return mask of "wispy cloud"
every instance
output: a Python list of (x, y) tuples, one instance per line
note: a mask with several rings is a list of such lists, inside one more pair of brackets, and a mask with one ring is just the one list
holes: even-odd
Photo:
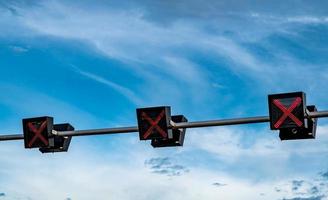
[[(37, 200), (46, 199), (64, 199), (68, 196), (73, 199), (107, 199), (109, 195), (112, 198), (125, 200), (130, 199), (145, 200), (150, 198), (179, 200), (184, 199), (215, 199), (219, 196), (226, 199), (239, 199), (243, 197), (252, 198), (257, 198), (259, 191), (271, 194), (270, 198), (279, 196), (271, 191), (271, 185), (267, 184), (258, 184), (255, 186), (251, 182), (235, 179), (228, 175), (219, 175), (214, 171), (195, 169), (183, 175), (172, 178), (165, 176), (160, 176), (155, 173), (149, 173), (148, 169), (143, 166), (142, 159), (146, 151), (139, 151), (137, 146), (127, 142), (128, 153), (124, 153), (125, 161), (119, 160), (115, 163), (112, 156), (104, 156), (92, 151), (92, 145), (88, 144), (80, 145), (81, 148), (73, 150), (66, 154), (56, 155), (42, 155), (38, 152), (24, 150), (21, 145), (12, 144), (1, 144), (0, 149), (2, 156), (0, 162), (2, 167), (0, 171), (1, 177), (6, 179), (6, 184), (1, 188), (6, 191), (6, 195), (9, 199), (20, 198), (29, 198)], [(219, 190), (211, 185), (215, 179), (223, 180), (227, 185)], [(110, 153), (124, 156), (118, 151), (112, 151)], [(20, 165), (21, 160), (29, 160), (24, 165)], [(21, 187), (19, 191), (15, 190), (18, 183)], [(48, 189), (56, 186), (56, 190)], [(233, 192), (238, 188), (239, 193)], [(39, 168), (41, 161), (43, 167)], [(10, 157), (7, 151), (11, 152)], [(9, 168), (13, 170), (4, 170)]]
[[(109, 197), (125, 200), (132, 198), (142, 200), (151, 198), (180, 200), (185, 199), (215, 199), (219, 196), (226, 199), (273, 199), (294, 198), (296, 195), (301, 198), (306, 198), (310, 196), (321, 196), (327, 192), (326, 185), (317, 177), (298, 177), (294, 179), (297, 175), (289, 174), (289, 178), (284, 173), (273, 175), (280, 178), (270, 178), (260, 181), (256, 178), (237, 176), (230, 170), (209, 169), (198, 166), (199, 157), (193, 157), (192, 162), (187, 162), (181, 158), (185, 156), (190, 157), (190, 143), (186, 145), (186, 149), (169, 157), (161, 156), (166, 152), (159, 151), (136, 141), (137, 137), (121, 141), (119, 146), (110, 149), (110, 154), (99, 153), (89, 141), (76, 145), (67, 154), (42, 155), (37, 151), (26, 151), (21, 143), (2, 143), (0, 147), (1, 159), (0, 179), (7, 179), (6, 184), (3, 189), (8, 197), (29, 197), (35, 199), (64, 199), (68, 196), (73, 199), (105, 199)], [(261, 158), (253, 162), (247, 157), (241, 165), (233, 163), (241, 169), (246, 169), (249, 174), (249, 168), (261, 171), (259, 164), (263, 162)], [(304, 181), (297, 190), (293, 190), (295, 179)], [(273, 172), (276, 167), (276, 159), (267, 164), (273, 166), (267, 170)], [(251, 151), (254, 155), (254, 160), (259, 154), (255, 151)], [(313, 195), (313, 187), (317, 187), (318, 192)], [(19, 191), (15, 190), (17, 184), (22, 185)], [(25, 164), (21, 165), (21, 160), (29, 160)], [(210, 162), (219, 162), (219, 161), (212, 158)], [(267, 163), (272, 157), (265, 153), (268, 158)], [(197, 135), (205, 135), (208, 130)], [(49, 190), (49, 188), (56, 187), (56, 190)], [(87, 194), (80, 191), (88, 191)], [(39, 168), (41, 162), (43, 167)], [(224, 146), (230, 144), (220, 144)], [(229, 150), (224, 153), (229, 154)], [(63, 183), (58, 186), (58, 182)]]
[(217, 182), (216, 182), (212, 184), (213, 186), (220, 187), (226, 186), (226, 184)]
[[(324, 22), (326, 18), (323, 14), (315, 16), (310, 13), (298, 14), (294, 13), (279, 15), (280, 9), (273, 3), (267, 2), (262, 4), (272, 7), (274, 12), (265, 12), (259, 8), (253, 10), (247, 7), (239, 7), (226, 2), (224, 6), (213, 2), (214, 9), (222, 10), (223, 15), (217, 15), (213, 12), (195, 16), (198, 20), (192, 17), (195, 13), (186, 13), (186, 17), (182, 20), (178, 14), (185, 11), (175, 4), (168, 3), (161, 6), (170, 8), (174, 17), (169, 24), (158, 23), (160, 19), (154, 22), (149, 15), (158, 17), (166, 11), (156, 11), (154, 5), (147, 3), (141, 4), (137, 3), (137, 9), (129, 7), (123, 8), (119, 6), (112, 9), (106, 4), (102, 7), (96, 6), (90, 9), (87, 3), (76, 4), (69, 2), (44, 1), (36, 6), (15, 5), (15, 9), (20, 15), (5, 14), (7, 18), (16, 21), (17, 25), (30, 35), (45, 36), (82, 41), (104, 56), (124, 62), (131, 70), (131, 74), (136, 74), (145, 80), (141, 87), (147, 87), (147, 92), (139, 91), (135, 92), (146, 98), (148, 104), (183, 102), (187, 99), (196, 105), (200, 102), (208, 102), (216, 91), (212, 86), (212, 82), (220, 82), (227, 86), (231, 85), (218, 76), (213, 76), (213, 72), (220, 74), (222, 69), (228, 70), (250, 84), (256, 84), (259, 92), (303, 89), (322, 93), (321, 85), (328, 79), (325, 73), (318, 73), (315, 82), (312, 76), (302, 76), (315, 72), (319, 72), (323, 64), (307, 62), (291, 54), (288, 48), (275, 45), (276, 41), (270, 41), (271, 37), (278, 35), (284, 40), (288, 40), (290, 35), (301, 37), (302, 33), (294, 30), (299, 26), (292, 23), (292, 21)], [(101, 77), (94, 71), (89, 71), (88, 77), (105, 84), (123, 94), (133, 102), (139, 104), (143, 103), (134, 94), (118, 85)], [(215, 67), (198, 62), (202, 58), (209, 59), (214, 57), (216, 61)], [(201, 3), (194, 1), (188, 6), (194, 6)], [(228, 5), (231, 10), (225, 10), (223, 7)], [(201, 54), (200, 58), (193, 58), (196, 54)], [(208, 20), (210, 16), (218, 20)], [(185, 94), (180, 93), (182, 87)], [(159, 95), (148, 96), (155, 93)], [(175, 96), (174, 100), (169, 96)]]
[(302, 188), (302, 186), (304, 182), (303, 180), (296, 180), (292, 181), (292, 189), (293, 191), (297, 191), (301, 186)]
[(18, 53), (24, 53), (28, 51), (29, 49), (24, 47), (18, 46), (10, 46), (10, 49), (15, 52)]
[(299, 197), (289, 198), (285, 198), (282, 200), (322, 200), (326, 197), (324, 196), (314, 196), (310, 197), (304, 197), (306, 198)]
[(62, 100), (34, 90), (30, 88), (24, 87), (18, 87), (10, 84), (6, 84), (0, 83), (0, 89), (4, 92), (0, 94), (0, 103), (11, 109), (15, 114), (15, 118), (12, 118), (6, 122), (6, 126), (2, 126), (1, 130), (5, 132), (11, 130), (11, 132), (15, 131), (16, 132), (21, 131), (20, 124), (20, 120), (23, 118), (41, 116), (53, 116), (56, 122), (69, 122), (78, 129), (81, 128), (86, 128), (92, 125), (99, 125), (98, 123), (102, 121), (94, 115), (73, 105)]
[(87, 78), (97, 82), (105, 85), (116, 91), (122, 95), (135, 104), (138, 105), (142, 104), (142, 100), (138, 97), (137, 96), (133, 91), (114, 82), (97, 75), (92, 73), (81, 70), (76, 67), (74, 67), (74, 71), (79, 74)]
[[(201, 130), (191, 130), (186, 137), (184, 151), (191, 153), (197, 149), (209, 156), (210, 155), (209, 161), (214, 159), (219, 163), (223, 163), (226, 168), (234, 168), (229, 172), (248, 179), (259, 178), (260, 176), (262, 180), (271, 179), (275, 177), (279, 177), (283, 174), (288, 178), (288, 174), (293, 177), (296, 172), (292, 172), (293, 168), (300, 168), (305, 170), (306, 166), (314, 168), (320, 172), (325, 165), (322, 161), (328, 156), (328, 149), (325, 144), (328, 140), (327, 133), (327, 126), (319, 127), (317, 140), (297, 141), (280, 141), (278, 137), (278, 133), (262, 130), (253, 130), (249, 128), (245, 129), (224, 128)], [(295, 158), (299, 162), (306, 162), (307, 159), (312, 161), (301, 167), (293, 161)], [(236, 166), (244, 166), (243, 168), (235, 167)], [(256, 171), (252, 170), (256, 167)], [(316, 154), (316, 157), (311, 156)], [(214, 165), (219, 167), (220, 165)]]
[[(20, 17), (14, 17), (31, 33), (69, 39), (80, 40), (90, 44), (98, 51), (111, 58), (117, 59), (128, 64), (134, 73), (146, 75), (153, 78), (163, 73), (177, 81), (182, 80), (188, 83), (189, 88), (198, 91), (210, 90), (210, 82), (208, 78), (207, 66), (202, 66), (185, 53), (189, 50), (193, 52), (205, 52), (218, 58), (221, 62), (228, 61), (225, 66), (238, 75), (249, 77), (255, 80), (273, 87), (275, 82), (284, 82), (287, 78), (289, 85), (299, 80), (297, 73), (308, 74), (313, 66), (303, 63), (293, 56), (286, 54), (280, 54), (279, 47), (275, 48), (267, 44), (266, 38), (276, 34), (295, 32), (292, 24), (286, 25), (282, 22), (324, 22), (327, 17), (298, 16), (294, 17), (285, 15), (281, 17), (271, 14), (275, 20), (269, 19), (271, 15), (252, 14), (239, 16), (235, 24), (248, 23), (250, 28), (233, 30), (233, 36), (225, 35), (224, 31), (229, 31), (228, 22), (223, 27), (222, 31), (209, 31), (202, 26), (203, 22), (192, 23), (186, 19), (173, 21), (170, 25), (166, 26), (149, 21), (143, 9), (105, 10), (97, 7), (91, 10), (82, 5), (77, 5), (69, 3), (61, 3), (53, 1), (46, 1), (37, 6), (31, 7), (17, 7)], [(273, 62), (262, 57), (250, 50), (247, 45), (257, 45), (272, 53), (274, 58)], [(264, 34), (254, 32), (255, 26), (263, 26)], [(210, 26), (221, 27), (221, 21), (216, 22), (210, 21)], [(312, 79), (302, 76), (304, 83), (312, 83)], [(267, 19), (269, 20), (258, 22), (256, 18)], [(170, 85), (169, 81), (162, 84)], [(280, 87), (287, 87), (287, 83)], [(171, 83), (171, 89), (175, 85)], [(180, 75), (181, 71), (185, 75)], [(164, 79), (159, 76), (159, 80)], [(303, 84), (304, 88), (308, 84)]]
[[(312, 49), (299, 56), (285, 43), (297, 44), (296, 51), (307, 48), (307, 44), (302, 42), (308, 35), (294, 28), (301, 26), (305, 30), (311, 25), (326, 26), (326, 16), (303, 13), (301, 8), (286, 2), (283, 9), (275, 2), (255, 2), (268, 7), (264, 9), (249, 7), (255, 3), (214, 2), (206, 4), (196, 0), (178, 2), (128, 2), (138, 7), (105, 3), (98, 6), (93, 3), (44, 1), (32, 6), (18, 3), (0, 9), (1, 38), (24, 37), (42, 37), (42, 42), (49, 37), (63, 39), (67, 42), (77, 41), (87, 43), (90, 50), (107, 58), (117, 60), (132, 74), (138, 77), (137, 89), (122, 80), (118, 82), (99, 72), (96, 68), (73, 68), (74, 73), (85, 79), (105, 86), (137, 105), (146, 104), (179, 104), (178, 109), (188, 106), (188, 112), (202, 113), (201, 105), (205, 105), (210, 111), (219, 106), (216, 116), (228, 109), (223, 98), (211, 98), (219, 93), (246, 103), (248, 92), (257, 97), (264, 90), (273, 90), (306, 88), (315, 94), (326, 89), (322, 87), (327, 81), (326, 64), (301, 58), (314, 52), (318, 45), (324, 56), (326, 51), (324, 40), (312, 44)], [(122, 139), (118, 144), (114, 138), (102, 140), (105, 144), (86, 142), (75, 146), (69, 153), (58, 155), (42, 155), (22, 149), (22, 145), (10, 144), (0, 146), (1, 159), (0, 179), (5, 179), (6, 184), (3, 190), (8, 197), (13, 195), (36, 199), (64, 199), (68, 197), (75, 199), (177, 199), (271, 199), (298, 199), (325, 198), (327, 184), (322, 176), (313, 178), (313, 174), (327, 167), (324, 162), (328, 154), (327, 143), (327, 127), (319, 127), (317, 141), (281, 142), (276, 134), (260, 128), (252, 129), (244, 128), (219, 128), (188, 131), (184, 148), (177, 150), (155, 150), (140, 143), (136, 137)], [(94, 115), (54, 97), (26, 88), (1, 86), (0, 104), (14, 110), (16, 119), (26, 115), (53, 114), (61, 120), (71, 120), (82, 128), (99, 121)], [(229, 87), (242, 79), (237, 91)], [(248, 106), (255, 105), (253, 95)], [(17, 46), (12, 51), (25, 52)], [(239, 99), (230, 93), (240, 93)], [(39, 111), (28, 105), (38, 105)], [(14, 190), (21, 184), (22, 191)], [(320, 7), (325, 8), (324, 2), (320, 1)], [(25, 98), (33, 93), (34, 99)], [(301, 180), (303, 184), (293, 184)], [(199, 114), (203, 118), (207, 114)]]
[(169, 176), (180, 176), (184, 174), (189, 172), (189, 169), (186, 167), (181, 165), (175, 164), (173, 164), (170, 158), (166, 157), (164, 158), (152, 158), (148, 160), (145, 161), (145, 165), (151, 169), (152, 171), (152, 173), (161, 174)]
[(311, 16), (298, 16), (294, 17), (288, 17), (287, 20), (289, 22), (299, 23), (308, 24), (328, 24), (328, 16), (321, 17)]

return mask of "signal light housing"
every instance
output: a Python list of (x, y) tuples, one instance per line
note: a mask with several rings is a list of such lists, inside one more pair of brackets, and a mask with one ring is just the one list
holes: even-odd
[[(289, 140), (308, 139), (315, 139), (316, 135), (317, 123), (317, 119), (315, 118), (311, 118), (313, 119), (308, 119), (308, 128), (289, 128), (281, 129), (279, 135), (280, 139), (283, 140)], [(309, 112), (313, 112), (317, 111), (316, 107), (313, 105), (309, 106), (307, 106), (307, 109)]]
[(301, 129), (308, 128), (308, 121), (306, 117), (306, 97), (305, 93), (301, 92), (295, 92), (293, 93), (274, 94), (268, 96), (269, 109), (270, 121), (270, 126), (271, 130), (279, 130), (288, 128), (292, 128)]
[[(183, 146), (185, 136), (186, 128), (182, 128), (184, 129), (173, 129), (173, 138), (171, 139), (162, 139), (158, 138), (152, 139), (151, 144), (154, 148), (161, 147), (170, 147), (179, 146)], [(172, 116), (172, 118), (171, 120), (176, 123), (187, 122), (189, 122), (188, 121), (185, 116), (181, 115), (175, 115), (177, 116)]]
[(139, 136), (140, 140), (166, 139), (172, 139), (173, 137), (172, 130), (169, 129), (171, 117), (171, 108), (168, 106), (163, 106), (159, 107), (141, 108), (140, 108), (136, 110), (137, 114), (137, 118), (139, 131)]
[(27, 118), (22, 120), (23, 127), (24, 141), (25, 148), (37, 148), (48, 147), (49, 145), (49, 137), (51, 137), (53, 128), (53, 118), (51, 117), (45, 116), (43, 117), (31, 118)]
[[(61, 136), (53, 135), (49, 140), (50, 143), (48, 147), (43, 147), (38, 150), (43, 153), (52, 153), (63, 152), (67, 152), (71, 141), (72, 136)], [(71, 124), (67, 123), (63, 123), (65, 124), (58, 124), (54, 125), (54, 130), (59, 131), (74, 131), (74, 127)]]

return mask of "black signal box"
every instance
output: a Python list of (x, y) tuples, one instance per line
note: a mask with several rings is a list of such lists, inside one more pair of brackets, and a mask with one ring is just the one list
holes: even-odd
[[(279, 136), (281, 140), (289, 140), (308, 139), (315, 139), (316, 135), (317, 123), (317, 119), (315, 118), (313, 118), (308, 120), (308, 128), (291, 128), (281, 129), (280, 132)], [(313, 106), (307, 106), (307, 110), (310, 112), (314, 112), (317, 111), (316, 107), (312, 105)]]
[(49, 140), (51, 136), (53, 128), (53, 118), (51, 117), (46, 116), (44, 117), (30, 118), (24, 119), (22, 120), (24, 137), (24, 142), (25, 148), (37, 148), (48, 147), (50, 143)]
[(172, 139), (173, 137), (172, 130), (169, 129), (171, 117), (171, 110), (169, 106), (162, 106), (160, 107), (141, 108), (137, 109), (137, 116), (139, 132), (139, 136), (140, 140), (166, 139)]
[(299, 129), (304, 129), (308, 128), (308, 121), (306, 117), (306, 97), (305, 93), (301, 92), (293, 92), (295, 93), (274, 94), (268, 96), (269, 109), (270, 121), (270, 126), (271, 130), (278, 130), (294, 128)]
[[(186, 128), (181, 128), (183, 129), (173, 129), (173, 138), (171, 139), (160, 139), (158, 138), (152, 139), (151, 144), (154, 148), (161, 147), (170, 147), (179, 146), (183, 146), (185, 136)], [(171, 120), (175, 123), (188, 122), (188, 120), (182, 115), (175, 115), (177, 116), (172, 116)]]
[[(54, 136), (49, 139), (49, 143), (50, 143), (48, 147), (43, 147), (38, 150), (43, 153), (52, 153), (63, 152), (67, 152), (71, 141), (72, 136), (62, 136), (52, 135)], [(55, 124), (54, 126), (54, 130), (59, 131), (74, 131), (74, 127), (68, 123), (63, 123), (65, 124)]]

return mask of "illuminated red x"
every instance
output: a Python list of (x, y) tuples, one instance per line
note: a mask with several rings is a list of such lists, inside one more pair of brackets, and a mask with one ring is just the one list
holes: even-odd
[(165, 138), (167, 137), (167, 133), (158, 126), (158, 124), (163, 117), (164, 117), (165, 113), (164, 109), (157, 117), (155, 120), (151, 119), (145, 112), (142, 112), (142, 117), (148, 121), (151, 126), (146, 132), (143, 136), (144, 140), (145, 139), (152, 133), (153, 129), (155, 129)]
[(42, 134), (41, 134), (47, 126), (47, 121), (44, 121), (39, 128), (40, 129), (38, 129), (34, 126), (32, 122), (28, 122), (27, 125), (30, 130), (31, 131), (35, 134), (33, 138), (32, 139), (28, 144), (29, 147), (32, 147), (33, 143), (39, 138), (45, 145), (48, 145), (48, 140), (44, 138)]
[(274, 125), (275, 128), (279, 128), (283, 123), (286, 119), (288, 117), (294, 121), (299, 127), (303, 125), (303, 121), (302, 123), (292, 112), (297, 106), (301, 104), (302, 100), (300, 97), (297, 97), (293, 103), (292, 103), (288, 109), (277, 99), (273, 100), (273, 102), (283, 113), (283, 115), (281, 117)]

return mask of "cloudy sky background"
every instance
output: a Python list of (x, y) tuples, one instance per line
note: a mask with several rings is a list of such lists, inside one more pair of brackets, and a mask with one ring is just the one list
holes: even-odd
[[(190, 121), (248, 116), (267, 115), (267, 94), (294, 91), (303, 91), (307, 93), (308, 105), (314, 104), (321, 110), (328, 109), (326, 84), (328, 80), (328, 3), (321, 1), (303, 1), (299, 0), (281, 1), (206, 1), (192, 0), (170, 1), (130, 0), (119, 3), (115, 1), (10, 1), (0, 0), (0, 133), (22, 133), (21, 118), (48, 115), (55, 117), (55, 123), (68, 122), (78, 129), (128, 126), (136, 124), (135, 108), (139, 107), (161, 105), (171, 105), (173, 114), (185, 114)], [(267, 124), (187, 130), (185, 146), (181, 148), (153, 149), (148, 142), (139, 142), (137, 134), (85, 137), (74, 137), (68, 153), (43, 155), (36, 150), (24, 150), (22, 141), (0, 142), (0, 199), (64, 200), (115, 199), (177, 199), (264, 199), (317, 200), (328, 199), (328, 121), (320, 118), (317, 140), (280, 142), (277, 132), (270, 131)]]

